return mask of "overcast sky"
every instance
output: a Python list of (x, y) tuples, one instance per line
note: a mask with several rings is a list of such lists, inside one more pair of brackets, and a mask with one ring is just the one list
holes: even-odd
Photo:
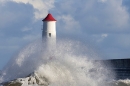
[(51, 12), (54, 17), (56, 18), (57, 22), (57, 36), (59, 37), (68, 38), (76, 40), (80, 40), (80, 41), (85, 43), (89, 43), (94, 47), (96, 51), (97, 51), (104, 56), (100, 57), (104, 59), (115, 58), (130, 58), (130, 0), (0, 0), (0, 41), (0, 69), (8, 62), (10, 58), (14, 56), (22, 47), (29, 43), (38, 39), (41, 39), (41, 30), (42, 22), (41, 20), (49, 13), (47, 12)]

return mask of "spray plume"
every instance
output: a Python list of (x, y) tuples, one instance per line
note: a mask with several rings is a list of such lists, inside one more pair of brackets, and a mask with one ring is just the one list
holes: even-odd
[(92, 59), (90, 59), (96, 57), (96, 55), (91, 53), (92, 51), (85, 46), (83, 45), (79, 42), (67, 40), (63, 41), (64, 40), (61, 41), (59, 40), (56, 47), (50, 50), (46, 48), (46, 43), (43, 44), (43, 43), (39, 41), (34, 43), (32, 43), (27, 46), (22, 50), (21, 50), (17, 56), (11, 59), (11, 60), (5, 68), (4, 67), (3, 73), (0, 79), (1, 79), (2, 83), (4, 81), (14, 80), (13, 79), (25, 77), (34, 72), (36, 74), (40, 77), (45, 78), (46, 78), (50, 85), (48, 86), (104, 86), (106, 80), (110, 79), (110, 73), (101, 62), (97, 62)]

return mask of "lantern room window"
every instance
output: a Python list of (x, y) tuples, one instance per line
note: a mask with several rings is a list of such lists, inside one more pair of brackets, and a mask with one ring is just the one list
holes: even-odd
[(51, 33), (49, 33), (49, 37), (51, 37)]

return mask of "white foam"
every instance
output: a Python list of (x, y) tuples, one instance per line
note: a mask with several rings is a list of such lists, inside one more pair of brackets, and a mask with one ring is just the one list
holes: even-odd
[(111, 79), (110, 75), (112, 75), (110, 71), (109, 71), (104, 67), (102, 63), (97, 62), (93, 61), (92, 57), (93, 58), (95, 58), (97, 55), (90, 49), (83, 45), (79, 42), (67, 40), (65, 41), (58, 41), (57, 43), (57, 47), (54, 49), (50, 51), (46, 50), (46, 45), (44, 45), (40, 42), (31, 43), (31, 44), (27, 46), (22, 50), (20, 51), (18, 55), (11, 60), (8, 65), (4, 68), (3, 73), (3, 74), (0, 79), (1, 79), (1, 82), (10, 80), (18, 78), (26, 77), (29, 74), (35, 71), (39, 76), (47, 78), (51, 84), (48, 86), (106, 86), (105, 82), (109, 79)]

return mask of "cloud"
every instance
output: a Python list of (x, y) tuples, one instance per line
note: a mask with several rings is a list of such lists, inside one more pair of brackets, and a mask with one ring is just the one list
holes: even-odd
[[(25, 37), (27, 34), (31, 35), (33, 34), (32, 31), (34, 28), (33, 28), (34, 10), (32, 6), (33, 5), (28, 4), (12, 2), (13, 1), (0, 1), (0, 16), (1, 14), (0, 19), (1, 19), (0, 28), (0, 40), (1, 38), (0, 45), (0, 50), (1, 58), (4, 57), (6, 58), (2, 61), (4, 62), (8, 62), (7, 61), (6, 59), (10, 60), (9, 59), (12, 55), (14, 52), (15, 51), (16, 51), (22, 47), (22, 46), (26, 44), (30, 41), (33, 41), (31, 40), (29, 40), (29, 37), (27, 41), (25, 38)], [(36, 34), (34, 38), (33, 36), (33, 40), (38, 36)], [(25, 30), (25, 27), (29, 29), (27, 30)], [(8, 56), (7, 54), (8, 52)]]
[[(66, 30), (66, 32), (73, 32), (79, 29), (80, 29), (80, 27), (79, 22), (74, 19), (71, 15), (64, 15), (57, 17), (57, 18), (59, 25), (59, 26), (62, 25), (62, 30)], [(59, 27), (59, 28), (60, 28), (61, 27)]]
[(123, 0), (122, 3), (123, 6), (125, 6), (129, 13), (130, 16), (130, 0)]
[(130, 44), (130, 38), (129, 40), (130, 34), (110, 34), (98, 45), (100, 45), (100, 49), (105, 56), (106, 54), (106, 58), (129, 58), (130, 54), (129, 51), (130, 53), (130, 48), (129, 50)]
[[(130, 38), (129, 34), (130, 32), (130, 24), (129, 26), (130, 20), (130, 1), (128, 0), (75, 0), (67, 0), (69, 1), (63, 0), (0, 0), (0, 18), (2, 22), (0, 24), (0, 40), (1, 38), (0, 47), (0, 53), (6, 52), (10, 52), (7, 58), (12, 54), (13, 50), (14, 52), (22, 46), (32, 41), (40, 38), (41, 40), (41, 33), (42, 21), (41, 21), (47, 14), (49, 10), (57, 20), (57, 37), (64, 37), (78, 40), (83, 41), (90, 42), (90, 44), (96, 45), (101, 51), (109, 57), (122, 57), (123, 55), (127, 57), (128, 56), (130, 51), (127, 47), (130, 47), (130, 40), (127, 38)], [(6, 58), (6, 54), (2, 54), (5, 55)]]
[(101, 42), (109, 35), (107, 34), (101, 34), (100, 40), (99, 38), (97, 41), (97, 42)]
[[(103, 52), (106, 56), (103, 57), (108, 58), (119, 58), (128, 57), (129, 55), (128, 51), (129, 52), (130, 51), (128, 48), (130, 45), (129, 41), (130, 40), (126, 39), (130, 37), (124, 36), (123, 35), (130, 33), (129, 27), (130, 27), (129, 22), (130, 24), (130, 20), (128, 8), (127, 6), (129, 6), (130, 9), (130, 5), (128, 5), (126, 6), (123, 1), (124, 0), (90, 0), (83, 0), (81, 3), (79, 0), (71, 1), (66, 1), (62, 0), (61, 3), (56, 3), (55, 10), (56, 8), (57, 15), (61, 17), (65, 15), (65, 14), (71, 16), (70, 20), (72, 17), (74, 21), (78, 23), (77, 25), (80, 26), (78, 30), (74, 30), (80, 33), (73, 33), (76, 34), (74, 37), (76, 38), (80, 36), (80, 39), (88, 41), (92, 44), (98, 46), (98, 49), (100, 49), (102, 54)], [(66, 27), (73, 30), (73, 28), (77, 28), (77, 26), (75, 25), (72, 27), (68, 25), (64, 25), (66, 24), (65, 22), (59, 25), (60, 26), (56, 29), (61, 29), (60, 33), (63, 35), (62, 33), (66, 31), (64, 31), (64, 26), (62, 25), (68, 26)], [(73, 34), (71, 35), (67, 35), (71, 33), (68, 31), (66, 36), (68, 36), (72, 37)], [(71, 24), (73, 22), (66, 21)], [(63, 27), (62, 29), (60, 28), (59, 27)], [(64, 21), (66, 20), (64, 19), (63, 19)], [(127, 49), (127, 53), (126, 51)], [(117, 35), (114, 35), (115, 34)]]
[(107, 1), (108, 0), (98, 0), (99, 2), (103, 2), (103, 3)]
[(5, 3), (5, 5), (0, 6), (0, 16), (1, 14), (0, 18), (2, 22), (0, 24), (0, 30), (3, 32), (10, 33), (5, 35), (12, 35), (10, 34), (14, 35), (16, 34), (17, 36), (18, 34), (23, 27), (28, 26), (30, 22), (32, 22), (33, 17), (32, 19), (33, 15), (34, 17), (33, 12), (33, 10), (31, 5), (27, 4), (27, 5), (20, 3), (18, 4), (14, 2), (9, 2)]
[(17, 3), (21, 3), (28, 4), (32, 5), (35, 10), (34, 12), (35, 16), (33, 17), (37, 20), (38, 19), (40, 19), (46, 16), (46, 15), (49, 11), (51, 9), (55, 6), (54, 5), (55, 0), (1, 0), (0, 2), (3, 4), (7, 2), (11, 2), (12, 1)]
[(50, 9), (52, 9), (54, 6), (54, 0), (11, 0), (18, 3), (21, 3), (30, 4), (34, 7), (35, 11), (34, 13), (35, 15), (35, 19), (40, 19), (44, 17), (45, 15), (46, 17), (46, 15)]
[(130, 45), (130, 41), (129, 37), (130, 39), (130, 34), (120, 34), (122, 35), (118, 35), (116, 38), (116, 40), (120, 47), (127, 49), (129, 49)]
[(122, 32), (122, 31), (126, 32), (128, 31), (129, 23), (129, 13), (127, 11), (126, 7), (122, 5), (122, 0), (98, 0), (100, 1), (94, 0), (83, 0), (82, 2), (78, 0), (72, 1), (64, 1), (64, 0), (60, 2), (62, 3), (56, 4), (57, 5), (54, 9), (61, 10), (59, 13), (62, 17), (62, 14), (66, 14), (72, 16), (74, 20), (78, 21), (81, 27), (81, 30), (86, 33), (108, 33)]
[(124, 27), (128, 25), (129, 15), (125, 7), (125, 6), (122, 5), (122, 0), (108, 0), (107, 4), (108, 4), (107, 8), (106, 9), (107, 12), (106, 13), (110, 15), (109, 20), (110, 18), (111, 23), (112, 21), (115, 26), (114, 25), (115, 29), (117, 27), (119, 29), (124, 29)]
[(101, 44), (104, 40), (105, 39), (108, 37), (108, 34), (92, 34), (88, 36), (90, 38), (89, 41), (90, 39), (93, 43), (97, 44)]

